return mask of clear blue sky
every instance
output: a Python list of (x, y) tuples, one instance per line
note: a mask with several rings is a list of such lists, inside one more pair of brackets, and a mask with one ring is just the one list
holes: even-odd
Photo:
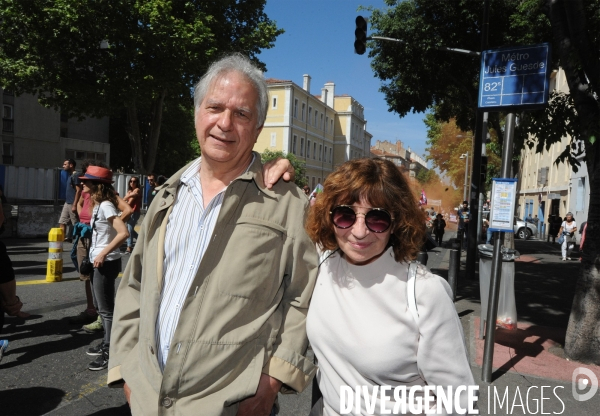
[(266, 77), (293, 81), (302, 87), (304, 73), (311, 76), (311, 94), (320, 94), (324, 84), (330, 81), (334, 82), (336, 95), (347, 94), (355, 98), (364, 106), (367, 129), (373, 136), (372, 145), (377, 140), (386, 140), (393, 142), (400, 140), (418, 154), (424, 155), (426, 143), (426, 128), (422, 121), (425, 114), (409, 114), (402, 119), (395, 113), (389, 112), (383, 95), (379, 90), (381, 81), (374, 76), (367, 53), (360, 55), (355, 54), (353, 48), (356, 16), (361, 15), (368, 17), (370, 12), (357, 10), (359, 6), (373, 6), (380, 9), (385, 7), (383, 0), (267, 0), (265, 12), (285, 33), (277, 38), (274, 48), (262, 52), (258, 57), (267, 67)]

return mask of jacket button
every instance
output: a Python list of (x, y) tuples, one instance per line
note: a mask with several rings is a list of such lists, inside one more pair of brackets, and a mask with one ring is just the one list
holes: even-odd
[(167, 396), (163, 398), (161, 403), (164, 407), (168, 407), (167, 408), (171, 406), (173, 402), (173, 400)]
[(166, 205), (166, 201), (162, 201), (160, 205), (161, 206), (162, 206)]
[(152, 355), (154, 355), (154, 351), (152, 346), (150, 346), (150, 351)]

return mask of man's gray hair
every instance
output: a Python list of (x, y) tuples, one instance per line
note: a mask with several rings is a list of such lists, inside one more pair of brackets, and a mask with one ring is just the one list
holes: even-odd
[(258, 96), (258, 102), (256, 103), (257, 117), (257, 128), (263, 127), (265, 121), (268, 105), (268, 91), (266, 82), (262, 71), (257, 67), (245, 56), (239, 53), (236, 53), (226, 56), (211, 64), (207, 71), (194, 88), (194, 104), (195, 114), (205, 97), (211, 84), (220, 77), (232, 72), (238, 72), (244, 75), (254, 87)]

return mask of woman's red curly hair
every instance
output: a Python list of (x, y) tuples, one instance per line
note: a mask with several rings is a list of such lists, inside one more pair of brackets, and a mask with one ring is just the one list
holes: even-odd
[(324, 250), (334, 250), (338, 247), (330, 212), (337, 205), (351, 205), (364, 199), (373, 207), (386, 209), (393, 217), (391, 243), (393, 247), (395, 260), (399, 262), (413, 260), (421, 248), (425, 239), (425, 218), (404, 176), (392, 162), (377, 158), (362, 158), (348, 161), (341, 165), (325, 180), (323, 193), (318, 194), (316, 201), (310, 210), (305, 228), (310, 238)]

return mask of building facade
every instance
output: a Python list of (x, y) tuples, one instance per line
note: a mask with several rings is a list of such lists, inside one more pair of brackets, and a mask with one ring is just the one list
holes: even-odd
[(312, 189), (319, 183), (323, 183), (325, 178), (333, 171), (334, 167), (348, 160), (368, 156), (372, 136), (367, 132), (363, 106), (355, 99), (347, 95), (335, 96), (335, 84), (331, 82), (325, 83), (320, 95), (311, 95), (310, 90), (311, 77), (304, 74), (302, 87), (289, 80), (267, 79), (269, 94), (269, 105), (265, 124), (253, 149), (261, 154), (264, 150), (281, 151), (294, 154), (298, 158), (306, 163), (306, 173), (309, 185)]
[(394, 143), (386, 141), (380, 141), (378, 139), (374, 146), (371, 147), (371, 155), (391, 161), (403, 171), (407, 171), (410, 177), (416, 179), (416, 176), (423, 170), (427, 170), (427, 163), (425, 159), (414, 152), (409, 148), (404, 148), (402, 141), (399, 140)]
[(2, 144), (2, 164), (34, 168), (46, 168), (61, 167), (64, 160), (70, 158), (74, 159), (79, 164), (85, 159), (95, 159), (110, 163), (109, 126), (109, 118), (98, 119), (90, 118), (79, 121), (73, 118), (69, 119), (56, 110), (46, 108), (39, 104), (35, 96), (28, 94), (16, 96), (9, 90), (0, 89), (0, 97), (2, 97), (2, 114), (3, 118), (1, 138)]
[[(535, 145), (531, 150), (527, 147), (521, 150), (521, 157), (519, 173), (517, 211), (516, 215), (522, 218), (537, 216), (543, 227), (542, 232), (548, 232), (547, 227), (548, 219), (552, 215), (564, 218), (567, 212), (572, 211), (578, 224), (587, 221), (587, 215), (589, 203), (589, 185), (587, 169), (584, 159), (585, 153), (580, 153), (577, 157), (581, 165), (575, 173), (571, 166), (565, 163), (555, 164), (556, 159), (572, 142), (571, 136), (564, 136), (560, 142), (555, 143), (541, 153), (536, 153)], [(564, 71), (562, 69), (551, 74), (550, 89), (562, 92), (569, 93), (568, 87)], [(574, 147), (584, 149), (583, 143), (573, 141)], [(573, 149), (574, 154), (580, 151)]]

